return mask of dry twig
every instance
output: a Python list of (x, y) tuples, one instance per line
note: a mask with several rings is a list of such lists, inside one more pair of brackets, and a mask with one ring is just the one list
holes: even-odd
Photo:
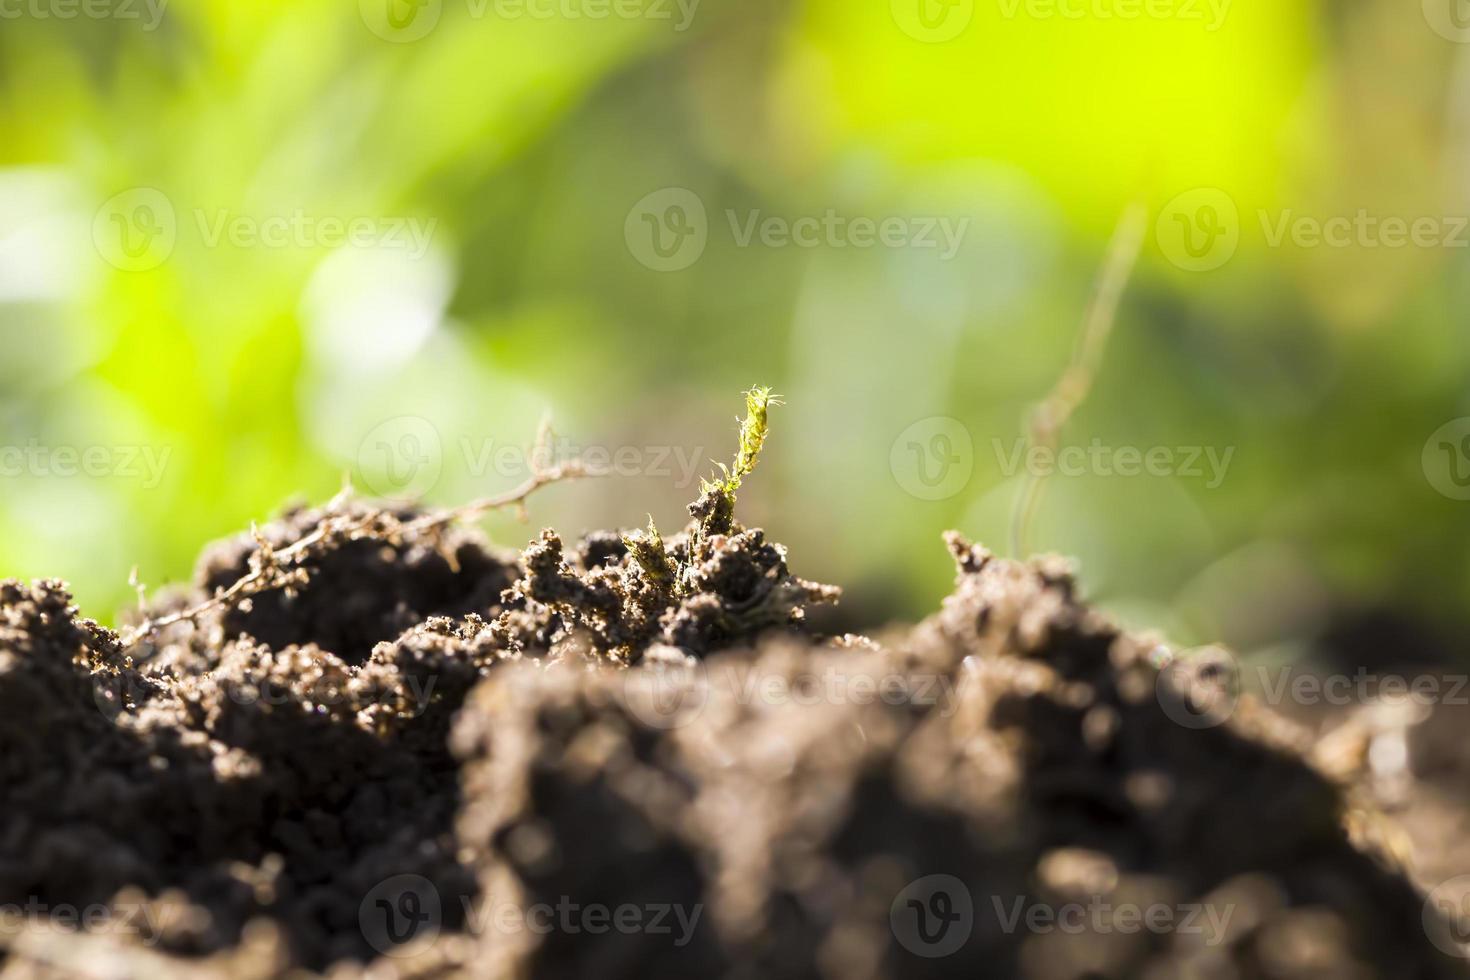
[(578, 458), (554, 464), (544, 462), (550, 459), (551, 428), (543, 421), (532, 456), (532, 474), (514, 489), (450, 509), (430, 513), (403, 522), (390, 512), (375, 508), (353, 514), (344, 510), (353, 493), (348, 485), (325, 505), (323, 517), (314, 530), (286, 547), (276, 551), (255, 526), (251, 526), (258, 548), (249, 558), (250, 571), (225, 589), (189, 608), (146, 620), (123, 633), (122, 641), (125, 648), (161, 629), (183, 622), (194, 622), (213, 610), (229, 607), (262, 592), (280, 588), (290, 590), (304, 586), (310, 577), (305, 562), (350, 542), (367, 539), (399, 544), (407, 535), (435, 537), (453, 524), (474, 521), (493, 511), (513, 506), (523, 508), (526, 498), (550, 483), (601, 475)]
[[(1140, 250), (1146, 225), (1146, 211), (1141, 202), (1135, 202), (1124, 212), (1109, 244), (1102, 268), (1094, 285), (1079, 340), (1071, 361), (1046, 398), (1032, 412), (1022, 434), (1028, 441), (1026, 453), (1037, 445), (1055, 450), (1059, 432), (1090, 392), (1115, 321), (1118, 306)], [(1026, 554), (1029, 528), (1040, 501), (1045, 476), (1028, 472), (1012, 521), (1012, 555), (1018, 559)]]

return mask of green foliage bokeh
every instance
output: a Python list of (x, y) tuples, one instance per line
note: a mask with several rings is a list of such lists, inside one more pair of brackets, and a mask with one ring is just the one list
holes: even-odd
[[(530, 516), (573, 533), (595, 526), (679, 525), (696, 478), (732, 452), (740, 391), (759, 382), (782, 393), (764, 463), (740, 496), (744, 517), (789, 544), (797, 572), (847, 586), (853, 624), (920, 616), (933, 608), (952, 575), (938, 533), (954, 526), (1003, 552), (1019, 477), (1006, 466), (1025, 415), (1066, 365), (1111, 228), (1131, 200), (1150, 206), (1149, 234), (1092, 395), (1061, 436), (1063, 445), (1231, 450), (1224, 476), (1054, 476), (1034, 530), (1043, 547), (1078, 555), (1088, 589), (1130, 619), (1164, 625), (1186, 640), (1268, 644), (1306, 637), (1333, 606), (1389, 604), (1444, 619), (1467, 598), (1467, 503), (1437, 490), (1425, 469), (1426, 440), (1470, 409), (1465, 249), (1449, 240), (1389, 247), (1356, 227), (1342, 246), (1275, 234), (1301, 217), (1430, 218), (1442, 230), (1468, 212), (1457, 101), (1467, 49), (1411, 6), (1248, 0), (1144, 5), (990, 0), (915, 10), (938, 0), (642, 0), (431, 0), (423, 11), (403, 0), (184, 0), (104, 6), (109, 16), (58, 16), (60, 0), (34, 0), (0, 26), (0, 444), (53, 454), (0, 477), (0, 574), (68, 578), (87, 612), (105, 619), (131, 599), (130, 567), (152, 586), (186, 579), (200, 547), (296, 500), (324, 500), (348, 475), (371, 492), (375, 452), (415, 446), (436, 456), (425, 499), (446, 505), (508, 486), (544, 412), (572, 448), (625, 450), (627, 476), (546, 491)], [(1203, 189), (1230, 201), (1239, 246), (1218, 268), (1190, 270), (1165, 242), (1170, 207)], [(131, 260), (108, 238), (123, 193), (161, 194), (173, 234), (166, 256)], [(657, 220), (691, 198), (704, 210), (702, 253), (665, 271), (638, 239), (643, 201)], [(904, 436), (963, 454), (969, 478), (934, 500), (912, 491)], [(857, 219), (964, 229), (955, 249), (853, 243)], [(107, 473), (58, 473), (56, 448), (107, 450)], [(518, 546), (534, 531), (507, 518), (487, 525), (501, 542)], [(147, 446), (162, 467), (155, 480), (121, 460)], [(945, 418), (961, 426), (970, 446), (929, 442)], [(759, 231), (808, 216), (809, 241)], [(422, 37), (391, 26), (433, 15)], [(142, 213), (125, 197), (121, 232)]]

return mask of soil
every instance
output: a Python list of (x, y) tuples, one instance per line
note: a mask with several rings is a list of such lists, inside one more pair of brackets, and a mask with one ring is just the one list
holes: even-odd
[[(871, 638), (814, 636), (804, 613), (838, 594), (790, 574), (786, 553), (704, 497), (681, 535), (595, 533), (571, 548), (546, 530), (521, 554), (499, 552), (471, 532), (407, 532), (340, 542), (304, 556), (296, 580), (129, 639), (79, 617), (61, 582), (0, 583), (0, 976), (331, 976), (650, 977), (1136, 977), (1461, 976), (1463, 961), (1441, 951), (1450, 927), (1413, 879), (1402, 838), (1415, 824), (1386, 815), (1350, 738), (1327, 753), (1307, 729), (1244, 699), (1218, 724), (1201, 670), (1154, 637), (1127, 634), (1085, 604), (1060, 560), (1004, 561), (952, 534), (956, 589), (924, 623)], [(331, 519), (372, 517), (365, 503), (291, 512), (260, 532), (216, 545), (202, 556), (194, 588), (146, 610), (154, 618), (201, 603), (258, 567), (263, 543), (279, 552)], [(1129, 928), (1127, 907), (1221, 912), (1214, 930)], [(1046, 909), (1086, 907), (1079, 928), (1046, 928)], [(80, 928), (67, 917), (107, 908)]]

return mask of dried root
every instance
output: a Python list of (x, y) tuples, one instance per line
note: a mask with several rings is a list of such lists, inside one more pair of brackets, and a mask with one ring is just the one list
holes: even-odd
[[(317, 527), (278, 551), (254, 525), (251, 532), (257, 547), (248, 560), (249, 571), (202, 602), (156, 617), (149, 617), (123, 632), (122, 643), (126, 649), (170, 626), (181, 623), (197, 623), (208, 614), (225, 612), (262, 593), (281, 589), (289, 597), (308, 583), (312, 563), (354, 541), (377, 541), (399, 547), (412, 538), (440, 543), (446, 531), (456, 524), (471, 522), (493, 511), (513, 507), (522, 508), (529, 497), (547, 484), (596, 475), (580, 458), (547, 466), (537, 466), (526, 481), (509, 491), (448, 510), (426, 513), (406, 520), (392, 511), (351, 506), (354, 500), (350, 486), (326, 504)], [(543, 424), (532, 460), (538, 461), (550, 458), (541, 448), (550, 444), (550, 429)]]

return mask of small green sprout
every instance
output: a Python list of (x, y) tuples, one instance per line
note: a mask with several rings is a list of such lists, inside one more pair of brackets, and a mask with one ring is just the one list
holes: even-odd
[(732, 523), (736, 494), (744, 478), (754, 470), (769, 431), (768, 408), (784, 404), (769, 387), (755, 386), (745, 393), (747, 415), (740, 423), (739, 448), (731, 466), (719, 463), (720, 479), (713, 481), (701, 479), (701, 497), (690, 509), (700, 521), (700, 530), (703, 535), (725, 533)]
[(646, 531), (634, 531), (624, 536), (623, 540), (633, 558), (650, 582), (664, 591), (672, 590), (676, 576), (676, 570), (652, 517), (650, 514)]
[(732, 463), (718, 468), (713, 480), (703, 481), (699, 498), (688, 506), (692, 519), (681, 532), (665, 541), (650, 515), (646, 528), (622, 532), (620, 539), (625, 551), (609, 562), (604, 536), (573, 565), (564, 560), (561, 538), (549, 530), (521, 556), (525, 574), (515, 587), (528, 600), (529, 610), (514, 609), (501, 627), (509, 634), (521, 629), (523, 615), (544, 607), (545, 615), (559, 620), (561, 630), (585, 630), (601, 653), (617, 664), (636, 664), (655, 643), (700, 655), (739, 638), (747, 640), (770, 628), (800, 628), (807, 605), (837, 601), (837, 589), (797, 578), (787, 569), (784, 548), (768, 543), (762, 530), (745, 528), (734, 518), (735, 494), (755, 469), (769, 433), (769, 408), (780, 403), (768, 387), (755, 387), (745, 393), (746, 414), (739, 422), (739, 444)]
[(757, 386), (745, 392), (747, 414), (745, 419), (740, 421), (740, 446), (731, 468), (718, 462), (722, 477), (717, 483), (701, 480), (701, 492), (716, 490), (728, 496), (733, 504), (734, 495), (741, 485), (743, 478), (753, 472), (769, 431), (768, 408), (783, 404), (779, 396), (773, 394), (770, 388)]
[(623, 541), (636, 565), (641, 569), (646, 580), (667, 596), (688, 595), (692, 588), (691, 577), (701, 561), (708, 557), (708, 543), (713, 536), (729, 533), (734, 526), (735, 496), (744, 479), (753, 472), (769, 432), (769, 408), (783, 403), (768, 387), (756, 386), (745, 392), (746, 417), (739, 421), (739, 447), (731, 465), (717, 463), (719, 474), (716, 480), (701, 480), (700, 497), (688, 507), (694, 519), (687, 546), (680, 549), (681, 557), (676, 561), (667, 548), (650, 515), (647, 530), (633, 531), (623, 536)]

